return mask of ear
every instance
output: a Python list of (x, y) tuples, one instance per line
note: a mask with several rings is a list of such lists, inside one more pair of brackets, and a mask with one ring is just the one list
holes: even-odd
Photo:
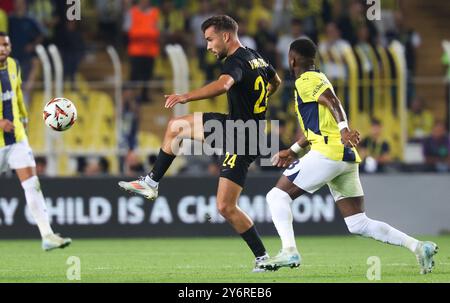
[(294, 67), (295, 66), (297, 65), (297, 60), (296, 56), (290, 56), (290, 66)]
[(228, 32), (223, 32), (222, 35), (224, 42), (228, 42), (230, 40), (231, 34)]

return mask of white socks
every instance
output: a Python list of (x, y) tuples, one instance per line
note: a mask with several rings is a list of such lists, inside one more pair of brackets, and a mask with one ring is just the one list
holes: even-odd
[(153, 188), (157, 188), (159, 184), (159, 182), (157, 182), (150, 178), (150, 176), (146, 175), (148, 176), (146, 176), (144, 181), (150, 186)]
[(365, 213), (360, 213), (348, 217), (344, 219), (348, 228), (351, 233), (361, 235), (366, 237), (370, 237), (379, 241), (408, 248), (412, 252), (414, 253), (418, 245), (419, 241), (409, 236), (398, 230), (383, 222), (373, 220), (367, 217)]
[(24, 190), (27, 204), (32, 215), (38, 226), (41, 236), (42, 237), (54, 233), (50, 226), (44, 197), (43, 196), (37, 176), (34, 176), (22, 182), (22, 186)]
[(296, 248), (295, 236), (293, 229), (293, 219), (291, 207), (292, 200), (288, 194), (280, 189), (274, 187), (266, 196), (267, 202), (272, 215), (272, 219), (279, 235), (281, 239), (283, 249)]
[[(408, 248), (414, 254), (419, 242), (419, 241), (392, 227), (386, 223), (374, 220), (368, 218), (365, 213), (360, 213), (344, 219), (350, 232), (356, 234), (375, 239), (383, 242)], [(272, 219), (282, 242), (283, 250), (291, 248), (296, 248), (295, 237), (293, 229), (293, 218), (291, 208), (292, 199), (287, 193), (275, 187), (265, 196), (272, 215)]]

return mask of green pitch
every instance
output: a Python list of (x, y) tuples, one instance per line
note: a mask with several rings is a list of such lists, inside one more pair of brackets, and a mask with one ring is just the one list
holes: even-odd
[[(302, 237), (297, 239), (303, 261), (299, 269), (283, 268), (276, 272), (260, 273), (251, 273), (254, 258), (239, 236), (224, 238), (156, 239), (118, 239), (74, 240), (71, 247), (46, 253), (40, 250), (40, 242), (36, 240), (0, 241), (0, 282), (75, 282), (68, 280), (66, 274), (74, 263), (66, 264), (70, 256), (78, 257), (81, 263), (81, 282), (289, 282), (371, 282), (366, 277), (369, 266), (367, 262), (369, 257), (378, 256), (381, 262), (381, 282), (450, 282), (450, 236), (430, 237), (425, 239), (437, 242), (440, 249), (435, 258), (436, 266), (433, 273), (426, 275), (419, 275), (419, 270), (414, 256), (405, 249), (384, 244), (368, 239), (350, 236), (342, 237)], [(275, 254), (280, 246), (278, 238), (272, 237), (263, 238), (270, 253)]]

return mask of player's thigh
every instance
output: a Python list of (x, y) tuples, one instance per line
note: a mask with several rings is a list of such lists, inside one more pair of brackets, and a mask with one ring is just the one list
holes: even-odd
[(253, 156), (234, 154), (227, 152), (222, 156), (221, 160), (220, 177), (226, 179), (227, 179), (242, 188), (244, 187), (248, 171), (250, 164), (258, 157)]
[(347, 169), (341, 174), (329, 182), (328, 185), (335, 201), (343, 217), (347, 217), (359, 213), (364, 212), (364, 194), (362, 186), (360, 181), (359, 174), (359, 169), (358, 164), (354, 163), (344, 163), (347, 165)]
[(200, 141), (203, 141), (204, 136), (203, 125), (203, 113), (195, 113), (175, 118), (171, 120), (168, 127), (169, 132), (175, 134), (180, 138), (188, 139), (188, 138)]
[(335, 201), (339, 201), (345, 198), (351, 198), (364, 196), (364, 194), (360, 180), (359, 173), (359, 167), (357, 163), (344, 163), (347, 167), (344, 171), (329, 182), (328, 181), (328, 185)]
[(17, 175), (22, 183), (26, 180), (35, 175), (35, 167), (36, 165), (31, 147), (29, 145), (27, 140), (26, 140), (13, 144), (8, 155), (8, 163), (10, 168), (15, 170)]
[(287, 193), (293, 200), (306, 193), (306, 191), (305, 191), (299, 187), (289, 180), (287, 176), (282, 175), (277, 182), (276, 186), (275, 187)]
[(219, 210), (223, 210), (236, 207), (238, 202), (238, 199), (242, 191), (242, 187), (235, 182), (229, 179), (224, 177), (220, 177), (218, 186), (217, 195), (217, 207)]
[(311, 151), (300, 159), (292, 163), (283, 173), (286, 178), (296, 186), (304, 191), (312, 194), (337, 176), (342, 172), (342, 163), (339, 161), (334, 161), (327, 158), (321, 154), (315, 151)]

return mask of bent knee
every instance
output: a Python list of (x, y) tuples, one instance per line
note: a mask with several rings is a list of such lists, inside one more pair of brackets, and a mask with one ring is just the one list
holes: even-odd
[(370, 219), (364, 214), (366, 213), (360, 213), (344, 218), (344, 220), (350, 233), (360, 235), (364, 235), (365, 231)]
[(268, 204), (270, 204), (276, 201), (284, 199), (291, 200), (289, 194), (284, 191), (276, 187), (273, 187), (266, 195), (266, 200)]
[(187, 120), (183, 118), (171, 118), (168, 124), (167, 133), (172, 137), (176, 137), (184, 133), (190, 133), (191, 131), (191, 123)]
[(221, 215), (226, 218), (230, 217), (234, 212), (236, 210), (236, 206), (232, 205), (229, 205), (225, 203), (218, 205), (218, 210)]

